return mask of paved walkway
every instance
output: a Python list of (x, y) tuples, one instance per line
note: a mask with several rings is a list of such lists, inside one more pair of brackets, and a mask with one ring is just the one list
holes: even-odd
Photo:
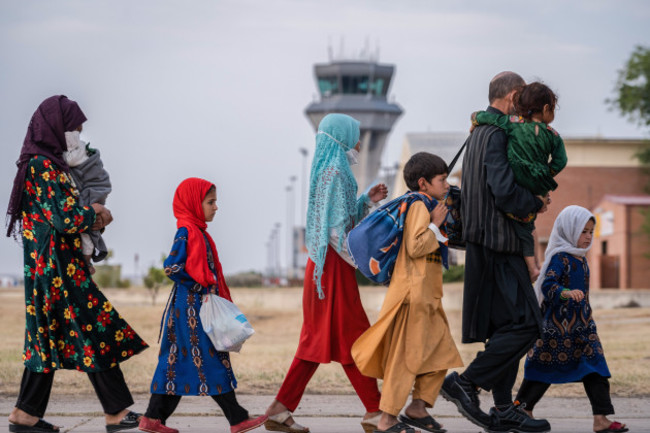
[[(364, 409), (357, 397), (350, 395), (306, 395), (295, 413), (297, 421), (310, 427), (312, 433), (363, 433), (359, 422)], [(63, 427), (62, 432), (87, 433), (101, 433), (105, 431), (101, 407), (94, 396), (53, 396), (45, 419)], [(592, 431), (592, 418), (587, 398), (563, 398), (547, 397), (538, 404), (535, 415), (547, 418), (551, 424), (553, 433), (588, 433)], [(212, 433), (229, 431), (227, 422), (213, 399), (197, 397), (184, 397), (167, 424), (186, 433)], [(631, 433), (650, 433), (650, 398), (613, 398), (617, 414), (615, 419), (627, 424)], [(449, 433), (477, 433), (483, 431), (459, 415), (454, 405), (441, 398), (431, 412), (447, 429)], [(263, 413), (274, 396), (240, 395), (237, 400), (254, 416)], [(15, 402), (15, 397), (0, 396), (0, 431), (6, 431), (7, 417)], [(145, 412), (149, 395), (136, 395), (133, 409)], [(489, 408), (489, 396), (483, 396), (482, 408)], [(263, 433), (265, 429), (261, 428), (254, 432)]]

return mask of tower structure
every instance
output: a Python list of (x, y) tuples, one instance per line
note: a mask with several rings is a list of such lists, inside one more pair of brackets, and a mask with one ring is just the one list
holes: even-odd
[(312, 103), (304, 110), (315, 130), (324, 116), (330, 113), (342, 113), (350, 115), (360, 121), (361, 133), (360, 137), (361, 145), (359, 164), (352, 167), (361, 192), (365, 190), (378, 176), (383, 152), (387, 137), (396, 121), (403, 111), (397, 104), (388, 102), (387, 95), (395, 69), (394, 65), (382, 64), (371, 60), (367, 61), (333, 61), (329, 63), (314, 65), (314, 72), (321, 100)]

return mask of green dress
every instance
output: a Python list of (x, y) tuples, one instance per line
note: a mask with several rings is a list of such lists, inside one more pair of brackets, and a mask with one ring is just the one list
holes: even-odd
[(145, 343), (119, 314), (94, 283), (90, 275), (81, 250), (80, 232), (87, 231), (96, 219), (94, 210), (77, 202), (78, 193), (67, 174), (45, 157), (36, 155), (29, 161), (22, 201), (22, 236), (24, 255), (26, 326), (23, 358), (26, 368), (34, 372), (46, 373), (59, 369), (75, 369), (87, 372), (98, 372), (111, 368), (148, 347)]
[(563, 140), (555, 130), (544, 123), (536, 122), (525, 122), (520, 116), (492, 113), (480, 110), (476, 115), (476, 123), (481, 124), (489, 124), (499, 127), (505, 131), (508, 137), (507, 157), (517, 183), (537, 195), (543, 196), (550, 191), (555, 190), (558, 186), (553, 178), (567, 165), (567, 157)]

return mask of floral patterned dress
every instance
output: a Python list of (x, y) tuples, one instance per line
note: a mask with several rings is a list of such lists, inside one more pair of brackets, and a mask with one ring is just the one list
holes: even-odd
[(78, 193), (72, 184), (69, 176), (45, 157), (36, 155), (29, 161), (22, 202), (22, 236), (24, 252), (26, 327), (23, 357), (25, 366), (33, 372), (46, 373), (59, 369), (75, 369), (87, 372), (98, 372), (111, 368), (148, 347), (119, 314), (98, 288), (91, 278), (81, 250), (80, 232), (87, 231), (94, 222), (95, 214), (92, 208), (79, 205), (77, 201)]
[[(175, 282), (171, 295), (169, 306), (163, 316), (164, 325), (158, 364), (151, 385), (151, 394), (188, 395), (217, 395), (227, 393), (234, 390), (237, 384), (230, 362), (229, 353), (217, 351), (203, 329), (199, 315), (203, 295), (208, 293), (208, 289), (195, 282), (185, 270), (185, 263), (187, 259), (187, 244), (188, 232), (186, 228), (182, 227), (177, 230), (171, 251), (164, 263), (166, 275)], [(205, 241), (209, 268), (216, 274), (214, 258), (206, 238)], [(210, 288), (211, 293), (218, 294), (216, 288)]]
[[(543, 333), (528, 354), (525, 366), (525, 379), (548, 383), (563, 383), (579, 381), (589, 373), (597, 373), (604, 377), (611, 377), (605, 358), (603, 350), (592, 315), (592, 310), (589, 303), (589, 269), (586, 261), (566, 253), (558, 253), (550, 260), (542, 287), (544, 298), (542, 306), (543, 320)], [(570, 299), (564, 300), (560, 296), (563, 289), (582, 290), (585, 294), (584, 300), (577, 302)]]

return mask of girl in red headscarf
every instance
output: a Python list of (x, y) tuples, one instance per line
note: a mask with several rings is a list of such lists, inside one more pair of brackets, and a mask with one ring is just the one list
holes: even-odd
[(175, 409), (183, 395), (210, 395), (221, 408), (230, 425), (231, 433), (240, 433), (256, 428), (264, 423), (266, 415), (251, 419), (247, 411), (237, 402), (234, 390), (237, 384), (230, 362), (229, 353), (217, 351), (203, 329), (199, 316), (203, 296), (211, 292), (231, 301), (230, 294), (223, 275), (214, 241), (206, 230), (208, 222), (212, 221), (218, 208), (216, 204), (216, 187), (205, 179), (188, 178), (178, 186), (173, 201), (173, 209), (178, 228), (171, 251), (164, 263), (165, 273), (175, 283), (170, 298), (169, 306), (163, 316), (164, 325), (158, 364), (151, 385), (151, 397), (147, 411), (140, 421), (140, 430), (156, 433), (178, 433), (178, 430), (166, 426), (165, 422)]

